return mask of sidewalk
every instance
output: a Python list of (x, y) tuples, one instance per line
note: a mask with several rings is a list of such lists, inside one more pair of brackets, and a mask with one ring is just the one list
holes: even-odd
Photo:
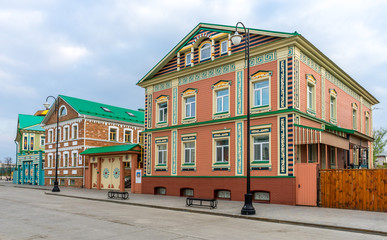
[[(107, 190), (82, 189), (78, 188), (60, 187), (61, 192), (57, 193), (51, 192), (52, 187), (48, 186), (33, 186), (13, 185), (16, 187), (24, 187), (45, 190), (45, 194), (49, 195), (53, 195), (114, 203), (125, 204), (173, 210), (178, 211), (186, 211), (204, 214), (209, 214), (262, 221), (266, 221), (330, 229), (357, 232), (387, 236), (387, 213), (352, 210), (312, 207), (294, 206), (271, 204), (265, 204), (253, 203), (256, 210), (256, 215), (250, 216), (244, 216), (239, 214), (244, 202), (219, 200), (217, 209), (211, 209), (207, 207), (185, 207), (185, 197), (178, 197), (157, 195), (141, 194), (130, 194), (129, 200), (113, 200), (107, 198)], [(126, 190), (130, 193), (130, 188)]]

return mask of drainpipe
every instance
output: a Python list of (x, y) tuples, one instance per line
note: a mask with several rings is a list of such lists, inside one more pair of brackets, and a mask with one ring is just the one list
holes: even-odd
[[(83, 179), (82, 188), (84, 188), (85, 184), (85, 163), (86, 157), (84, 156), (82, 156), (83, 162)], [(86, 150), (86, 146), (85, 143), (86, 145), (85, 139), (86, 141), (86, 120), (85, 115), (83, 116), (84, 120), (84, 142), (83, 147), (84, 145), (84, 150)]]

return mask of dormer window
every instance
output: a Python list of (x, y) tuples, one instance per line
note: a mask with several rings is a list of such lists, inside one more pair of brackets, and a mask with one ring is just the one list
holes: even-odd
[(136, 116), (132, 113), (128, 112), (126, 112), (129, 116), (134, 117)]
[(200, 61), (203, 61), (209, 59), (211, 56), (211, 44), (209, 43), (205, 43), (200, 49)]
[(105, 107), (100, 107), (106, 112), (111, 112), (109, 113), (113, 112), (109, 109)]
[(220, 51), (221, 55), (226, 54), (228, 50), (227, 47), (228, 40), (225, 40), (221, 42), (220, 45)]
[(185, 65), (187, 66), (191, 65), (192, 55), (191, 53), (187, 53), (185, 56)]
[(64, 116), (67, 115), (67, 110), (65, 106), (62, 106), (59, 111), (60, 116)]

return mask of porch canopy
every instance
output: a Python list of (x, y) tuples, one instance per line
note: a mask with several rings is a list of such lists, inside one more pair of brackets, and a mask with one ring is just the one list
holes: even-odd
[(316, 144), (320, 143), (325, 144), (339, 148), (349, 150), (349, 140), (346, 136), (347, 134), (342, 131), (333, 130), (326, 126), (325, 130), (297, 124), (294, 124), (295, 130), (295, 145), (310, 144)]

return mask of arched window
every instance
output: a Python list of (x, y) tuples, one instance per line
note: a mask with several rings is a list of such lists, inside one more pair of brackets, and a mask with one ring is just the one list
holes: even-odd
[(60, 110), (59, 111), (59, 115), (61, 116), (63, 116), (67, 115), (67, 110), (65, 106), (61, 106)]
[(211, 56), (211, 44), (209, 43), (207, 43), (203, 45), (200, 49), (200, 61), (206, 60), (210, 58)]

